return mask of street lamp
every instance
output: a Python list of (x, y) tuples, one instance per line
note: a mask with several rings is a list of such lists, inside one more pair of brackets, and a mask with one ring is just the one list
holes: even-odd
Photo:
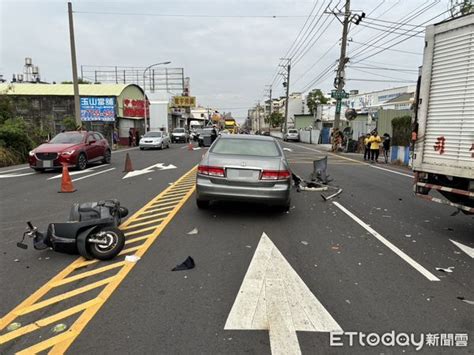
[(146, 72), (150, 69), (155, 66), (162, 65), (170, 64), (172, 62), (170, 61), (164, 61), (166, 62), (161, 62), (153, 64), (145, 68), (144, 72), (143, 73), (143, 95), (144, 101), (143, 99), (144, 105), (144, 116), (145, 134), (147, 131), (147, 116), (146, 97), (146, 83), (145, 78)]

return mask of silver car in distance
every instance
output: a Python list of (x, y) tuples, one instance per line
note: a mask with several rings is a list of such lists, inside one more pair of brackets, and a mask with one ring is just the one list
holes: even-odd
[(282, 149), (276, 140), (272, 137), (251, 135), (220, 135), (209, 150), (203, 157), (198, 167), (196, 186), (196, 203), (199, 208), (207, 208), (211, 200), (216, 200), (260, 202), (279, 207), (286, 211), (290, 208), (291, 173)]

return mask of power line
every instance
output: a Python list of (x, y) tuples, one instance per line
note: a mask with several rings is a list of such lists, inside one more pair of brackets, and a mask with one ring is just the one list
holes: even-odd
[(364, 21), (373, 22), (379, 22), (393, 24), (406, 26), (410, 26), (416, 28), (424, 27), (421, 25), (417, 25), (406, 22), (397, 22), (379, 19), (380, 18), (374, 18), (368, 17), (366, 16), (364, 20)]
[[(362, 23), (360, 23), (360, 27), (361, 26), (379, 31), (390, 34), (393, 34), (391, 33), (401, 36), (409, 36), (424, 37), (418, 35), (420, 32), (413, 33), (392, 31), (389, 31), (387, 27), (383, 28), (376, 27), (372, 26)], [(421, 31), (422, 32), (425, 30)]]
[[(374, 53), (369, 55), (353, 63), (354, 64), (358, 63), (364, 60), (372, 57), (386, 50), (387, 49), (382, 49)], [(436, 16), (424, 22), (425, 23), (429, 22), (446, 13), (450, 11), (450, 9), (446, 10), (448, 11), (444, 11)], [(412, 36), (405, 38), (393, 44), (391, 44), (391, 46), (395, 46), (409, 39), (415, 35), (412, 35)], [(393, 39), (388, 41), (382, 44), (388, 44), (386, 43), (390, 42), (396, 38)], [(421, 30), (417, 33), (420, 33), (424, 31), (425, 30)]]
[(350, 68), (355, 68), (360, 69), (358, 68), (367, 69), (377, 70), (392, 71), (408, 73), (412, 72), (417, 74), (418, 70), (410, 69), (390, 68), (386, 68), (373, 66), (355, 66), (349, 65)]
[[(315, 1), (314, 5), (311, 11), (301, 29), (294, 41), (288, 50), (284, 57), (288, 57), (292, 58), (294, 54), (294, 52), (298, 50), (297, 48), (300, 43), (302, 37), (306, 35), (309, 29), (312, 25), (313, 23), (316, 19), (316, 15), (321, 12), (321, 8), (322, 9), (324, 5), (324, 1), (321, 2), (321, 5), (318, 10), (317, 10), (310, 23), (306, 28), (306, 30), (305, 31), (304, 29), (310, 18), (317, 4), (317, 1)], [(320, 17), (319, 16), (317, 21), (319, 21)], [(304, 32), (301, 36), (301, 34), (304, 30)], [(331, 4), (332, 0), (330, 0)]]
[(372, 79), (358, 78), (354, 78), (352, 79), (345, 79), (348, 81), (354, 81), (371, 82), (375, 82), (394, 83), (413, 83), (417, 81), (415, 80), (389, 80), (391, 81), (383, 80)]
[(134, 16), (140, 16), (163, 17), (168, 17), (191, 18), (263, 18), (267, 19), (288, 18), (303, 18), (308, 16), (306, 15), (228, 15), (192, 14), (172, 14), (150, 13), (144, 13), (122, 12), (94, 11), (74, 11), (74, 13), (81, 14), (104, 15)]
[(354, 40), (350, 41), (350, 42), (358, 44), (362, 44), (366, 46), (376, 48), (383, 49), (391, 51), (395, 51), (401, 53), (411, 54), (416, 55), (423, 55), (423, 53), (407, 51), (405, 50), (395, 49), (379, 46), (373, 45), (366, 43), (365, 44), (361, 42), (353, 41)]
[(356, 71), (366, 73), (375, 76), (386, 78), (398, 80), (404, 78), (398, 78), (385, 75), (374, 73), (365, 70), (359, 69), (352, 67), (351, 69), (355, 70)]

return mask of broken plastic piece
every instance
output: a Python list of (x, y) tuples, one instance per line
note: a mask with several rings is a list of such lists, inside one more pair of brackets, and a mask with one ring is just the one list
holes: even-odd
[(197, 228), (194, 228), (194, 229), (188, 232), (187, 234), (190, 235), (195, 235), (199, 233), (197, 232), (199, 232)]
[(327, 196), (327, 197), (322, 194), (321, 195), (324, 200), (324, 201), (328, 201), (328, 200), (333, 198), (337, 196), (341, 193), (342, 193), (343, 190), (341, 189), (340, 188), (337, 192), (331, 195)]
[(308, 246), (306, 245), (310, 244), (306, 241), (301, 241), (301, 244)]
[(461, 296), (459, 296), (456, 298), (468, 304), (473, 305), (474, 305), (474, 301), (468, 300), (467, 300), (463, 297)]
[(285, 148), (287, 147), (283, 148), (284, 151), (292, 152), (293, 150), (289, 148)]
[(172, 271), (179, 271), (192, 269), (195, 267), (195, 263), (192, 257), (191, 256), (187, 256), (189, 257), (182, 263), (173, 268)]
[(67, 325), (63, 323), (61, 323), (56, 325), (50, 330), (54, 333), (57, 333), (62, 332), (67, 329)]
[(135, 255), (128, 255), (125, 257), (125, 261), (131, 262), (135, 262), (134, 263), (141, 259), (139, 256)]
[(451, 273), (454, 271), (451, 269), (454, 269), (454, 266), (451, 266), (447, 268), (439, 268), (441, 267), (434, 268), (438, 271), (449, 273)]
[(8, 324), (7, 331), (13, 331), (21, 327), (21, 323), (17, 322), (14, 322), (9, 325)]

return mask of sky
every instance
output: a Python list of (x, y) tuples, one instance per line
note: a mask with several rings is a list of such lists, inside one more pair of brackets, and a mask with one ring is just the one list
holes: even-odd
[[(182, 67), (191, 81), (191, 95), (196, 96), (199, 104), (231, 112), (239, 120), (245, 119), (249, 108), (265, 99), (265, 85), (273, 84), (273, 97), (284, 95), (281, 77), (277, 75), (281, 57), (293, 57), (289, 91), (296, 92), (319, 88), (328, 93), (333, 88), (334, 72), (324, 70), (339, 58), (342, 25), (333, 14), (320, 14), (330, 4), (329, 10), (342, 10), (343, 0), (223, 0), (107, 1), (73, 0), (75, 34), (78, 65), (94, 65), (145, 66), (162, 61), (171, 61), (170, 67)], [(396, 43), (423, 29), (406, 25), (398, 34), (385, 32), (392, 22), (408, 22), (415, 25), (435, 23), (449, 17), (448, 0), (351, 0), (353, 14), (367, 13), (367, 18), (358, 25), (352, 24), (349, 33), (348, 55), (351, 63), (346, 71), (346, 91), (357, 89), (361, 92), (406, 85), (416, 80), (416, 70), (422, 64), (423, 32), (398, 44)], [(67, 11), (67, 0), (0, 0), (0, 74), (10, 81), (13, 73), (21, 73), (25, 57), (31, 57), (40, 68), (42, 80), (50, 82), (72, 80)], [(300, 31), (306, 20), (306, 29), (312, 23), (318, 31)], [(374, 46), (392, 48), (378, 53), (380, 48), (364, 46), (359, 43), (368, 43)], [(328, 73), (320, 79), (315, 81), (321, 73)]]

